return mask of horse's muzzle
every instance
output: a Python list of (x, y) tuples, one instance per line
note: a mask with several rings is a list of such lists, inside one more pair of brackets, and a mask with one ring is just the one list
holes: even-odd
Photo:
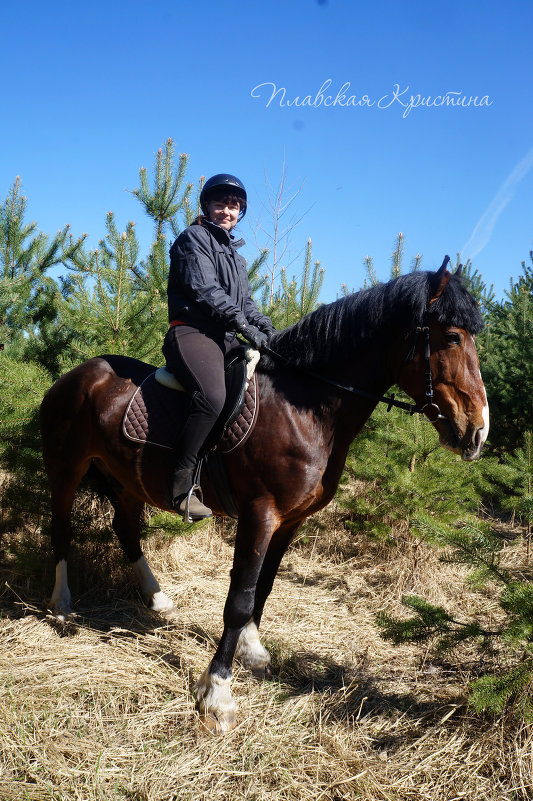
[(485, 424), (469, 432), (462, 437), (458, 435), (454, 427), (447, 419), (440, 423), (439, 432), (440, 442), (442, 446), (460, 455), (463, 460), (469, 462), (474, 461), (480, 458), (482, 450), (488, 431), (488, 426)]
[(468, 446), (462, 448), (461, 456), (464, 461), (474, 461), (480, 458), (485, 438), (483, 435), (484, 429), (479, 427), (475, 432), (471, 442)]

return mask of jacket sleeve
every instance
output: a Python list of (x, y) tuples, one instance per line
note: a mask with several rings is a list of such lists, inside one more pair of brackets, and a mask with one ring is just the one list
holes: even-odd
[(242, 276), (241, 286), (243, 283), (246, 287), (246, 292), (244, 304), (244, 313), (246, 317), (246, 321), (250, 324), (255, 326), (265, 333), (269, 335), (276, 330), (270, 318), (262, 313), (253, 299), (247, 273), (246, 262), (242, 256), (236, 255), (237, 264)]
[(210, 234), (200, 226), (193, 226), (183, 231), (171, 250), (171, 273), (174, 273), (173, 278), (177, 279), (186, 296), (205, 311), (211, 317), (221, 323), (229, 330), (237, 330), (246, 324), (246, 317), (220, 285), (217, 277), (214, 257), (210, 243)]
[(245, 313), (247, 321), (258, 328), (265, 333), (271, 334), (276, 330), (269, 317), (265, 315), (260, 311), (252, 297), (249, 290), (245, 304)]

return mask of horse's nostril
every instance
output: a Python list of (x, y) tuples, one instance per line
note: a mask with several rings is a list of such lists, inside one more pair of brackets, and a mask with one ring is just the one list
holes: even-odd
[(477, 456), (480, 454), (484, 442), (483, 433), (483, 427), (476, 429), (472, 438), (472, 442), (471, 447), (467, 449), (468, 452)]

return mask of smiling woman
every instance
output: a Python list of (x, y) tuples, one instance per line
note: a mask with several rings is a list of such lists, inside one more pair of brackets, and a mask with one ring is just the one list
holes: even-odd
[(181, 434), (169, 487), (169, 504), (175, 510), (195, 520), (211, 516), (211, 509), (203, 504), (195, 478), (196, 468), (200, 451), (222, 411), (225, 401), (224, 355), (238, 344), (237, 332), (259, 349), (266, 344), (274, 328), (270, 320), (260, 312), (252, 298), (244, 260), (237, 251), (244, 241), (234, 239), (231, 231), (246, 212), (247, 204), (246, 190), (239, 179), (229, 174), (218, 174), (207, 180), (200, 194), (200, 203), (203, 214), (179, 236), (170, 251), (171, 259), (168, 287), (169, 328), (163, 348), (167, 366), (190, 395), (191, 410)]

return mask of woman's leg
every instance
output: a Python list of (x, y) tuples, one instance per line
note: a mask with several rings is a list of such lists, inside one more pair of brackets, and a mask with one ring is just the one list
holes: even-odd
[(179, 441), (171, 489), (172, 499), (179, 499), (186, 494), (192, 485), (192, 479), (199, 452), (217, 420), (223, 408), (225, 400), (225, 387), (223, 342), (219, 343), (214, 339), (189, 326), (175, 326), (168, 331), (163, 350), (169, 369), (173, 372), (191, 396), (191, 408)]

